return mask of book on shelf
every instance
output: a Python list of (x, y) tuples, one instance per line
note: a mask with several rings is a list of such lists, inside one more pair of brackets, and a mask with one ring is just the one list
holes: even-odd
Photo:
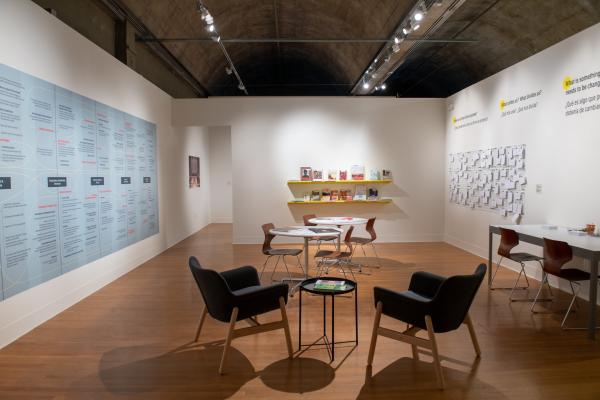
[(383, 169), (382, 172), (382, 179), (385, 180), (392, 180), (392, 171), (388, 169)]
[(315, 282), (314, 287), (315, 289), (322, 290), (332, 290), (342, 291), (346, 289), (346, 282), (344, 281), (332, 280), (322, 280), (320, 279)]
[(344, 181), (348, 179), (348, 177), (347, 170), (340, 170), (339, 173), (339, 179), (340, 181)]
[(331, 193), (329, 189), (322, 189), (321, 196), (321, 200), (324, 201), (331, 201)]
[(364, 180), (365, 170), (364, 166), (360, 165), (352, 165), (351, 168), (351, 174), (352, 180)]
[(327, 179), (329, 181), (336, 181), (338, 178), (338, 171), (336, 170), (330, 170), (332, 169), (328, 170), (328, 174)]
[(339, 191), (335, 189), (330, 191), (330, 200), (333, 201), (338, 201), (339, 199)]
[(367, 191), (367, 200), (378, 200), (379, 198), (378, 189), (374, 187), (370, 187)]
[(348, 201), (349, 201), (353, 199), (352, 195), (352, 191), (348, 189), (341, 189), (340, 192), (339, 200)]
[(300, 167), (300, 180), (303, 181), (312, 181), (313, 179), (313, 175), (312, 168), (310, 167)]
[(313, 170), (313, 180), (316, 181), (322, 181), (323, 179), (323, 171), (321, 170)]
[(380, 171), (377, 169), (370, 169), (369, 174), (369, 180), (379, 180), (381, 179), (380, 175)]
[(321, 192), (318, 190), (313, 190), (311, 194), (311, 201), (320, 201), (321, 199)]
[(366, 186), (364, 185), (356, 185), (355, 190), (354, 200), (361, 201), (365, 201), (367, 196), (366, 195)]
[(303, 195), (303, 200), (306, 202), (310, 201), (311, 197), (311, 193), (309, 192), (305, 192)]

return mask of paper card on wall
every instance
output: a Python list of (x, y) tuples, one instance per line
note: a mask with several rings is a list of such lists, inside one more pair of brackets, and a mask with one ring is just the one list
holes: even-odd
[(518, 160), (516, 166), (519, 169), (524, 169), (524, 161), (522, 160)]
[(502, 155), (500, 157), (499, 164), (502, 165), (506, 165), (506, 156)]
[(514, 195), (515, 200), (521, 200), (522, 198), (522, 192), (515, 192)]
[(513, 201), (513, 192), (507, 192), (507, 202), (510, 203)]
[(499, 170), (494, 170), (493, 172), (493, 176), (494, 180), (498, 180), (499, 178), (500, 173)]
[(527, 183), (527, 181), (526, 177), (522, 176), (520, 176), (519, 178), (519, 182), (522, 186), (523, 185)]
[(499, 149), (499, 153), (500, 155), (504, 155), (505, 153), (505, 149), (504, 147), (500, 147)]
[(507, 175), (507, 170), (505, 169), (501, 169), (500, 172), (500, 176), (502, 177), (506, 177)]

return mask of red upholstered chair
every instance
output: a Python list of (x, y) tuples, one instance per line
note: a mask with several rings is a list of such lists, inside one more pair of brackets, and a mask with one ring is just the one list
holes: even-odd
[[(571, 289), (572, 295), (573, 296), (565, 315), (561, 323), (561, 328), (566, 329), (587, 329), (585, 328), (568, 328), (564, 326), (578, 295), (581, 287), (581, 282), (590, 280), (591, 276), (588, 272), (575, 268), (562, 268), (565, 264), (572, 260), (573, 256), (571, 247), (568, 243), (544, 238), (544, 246), (545, 256), (544, 260), (542, 281), (540, 287), (530, 310), (535, 313), (534, 309), (544, 284), (549, 285), (547, 276), (552, 275), (568, 281)], [(576, 291), (573, 285), (577, 286)]]
[[(542, 268), (543, 257), (536, 256), (528, 253), (520, 252), (512, 252), (512, 249), (519, 245), (519, 238), (517, 233), (513, 230), (505, 228), (500, 228), (501, 240), (497, 252), (500, 257), (495, 271), (490, 284), (490, 289), (510, 289), (511, 292), (509, 297), (510, 301), (529, 301), (529, 299), (520, 300), (513, 298), (514, 291), (518, 289), (525, 289), (529, 288), (529, 283), (525, 269), (525, 262), (529, 262), (534, 261), (539, 263)], [(511, 260), (520, 264), (520, 272), (513, 286), (508, 288), (498, 287), (493, 287), (492, 285), (501, 263), (504, 258)], [(526, 286), (518, 286), (521, 276), (524, 276), (526, 282)]]

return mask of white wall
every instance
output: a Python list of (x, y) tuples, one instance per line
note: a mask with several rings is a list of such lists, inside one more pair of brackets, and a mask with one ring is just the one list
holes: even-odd
[(210, 219), (211, 223), (233, 223), (233, 205), (232, 172), (231, 137), (231, 129), (227, 126), (221, 127), (209, 127), (210, 147), (210, 180), (211, 214)]
[[(211, 98), (173, 100), (173, 124), (184, 126), (231, 126), (231, 134), (233, 169), (233, 214), (235, 243), (258, 243), (264, 240), (259, 226), (268, 221), (279, 225), (288, 225), (300, 222), (304, 213), (368, 216), (378, 216), (376, 228), (382, 241), (440, 241), (443, 235), (444, 157), (444, 100), (434, 99), (355, 98)], [(306, 165), (324, 169), (333, 168), (349, 168), (354, 163), (363, 164), (368, 168), (388, 168), (393, 171), (394, 184), (384, 188), (383, 194), (394, 198), (392, 205), (288, 205), (287, 201), (294, 197), (285, 182), (289, 179), (298, 179), (300, 167)]]
[[(208, 223), (208, 213), (196, 216), (193, 226), (188, 224), (188, 216), (173, 206), (190, 203), (184, 198), (190, 194), (180, 190), (179, 182), (175, 176), (187, 179), (187, 155), (171, 128), (171, 100), (169, 96), (32, 2), (20, 0), (2, 0), (0, 8), (0, 62), (7, 65), (157, 124), (158, 147), (160, 227), (160, 233), (106, 257), (0, 302), (0, 348), (39, 324), (63, 310), (182, 239), (187, 235)], [(197, 143), (199, 147), (207, 144)], [(182, 163), (186, 163), (185, 172)]]
[[(210, 145), (210, 133), (207, 128), (199, 127), (173, 127), (173, 136), (177, 139), (174, 145), (174, 155), (181, 155), (178, 159), (179, 172), (172, 179), (176, 182), (172, 189), (178, 192), (176, 198), (179, 203), (172, 203), (172, 207), (179, 211), (172, 215), (178, 219), (177, 225), (169, 223), (168, 227), (181, 237), (186, 237), (194, 233), (209, 223), (211, 218), (211, 198)], [(189, 188), (189, 156), (200, 157), (200, 187), (194, 188)]]
[[(547, 223), (580, 228), (588, 223), (600, 224), (600, 209), (597, 204), (600, 197), (599, 161), (600, 147), (600, 109), (573, 116), (565, 116), (567, 102), (584, 97), (599, 96), (593, 103), (600, 106), (600, 91), (598, 87), (568, 95), (563, 88), (564, 77), (576, 78), (600, 71), (600, 25), (595, 25), (447, 99), (446, 137), (447, 147), (446, 154), (493, 147), (501, 145), (527, 144), (526, 169), (528, 178), (522, 223), (527, 224)], [(510, 219), (491, 212), (474, 210), (450, 203), (446, 192), (445, 231), (447, 241), (480, 255), (487, 255), (488, 224), (510, 224)], [(533, 100), (523, 101), (519, 105), (537, 102), (537, 108), (503, 117), (499, 102), (542, 89), (542, 95)], [(452, 118), (466, 115), (478, 112), (477, 118), (488, 117), (488, 122), (456, 130)], [(542, 193), (536, 193), (535, 184), (542, 184)], [(600, 83), (600, 76), (586, 81)], [(542, 249), (529, 247), (530, 251), (540, 253)], [(529, 272), (536, 272), (539, 278), (539, 268)]]

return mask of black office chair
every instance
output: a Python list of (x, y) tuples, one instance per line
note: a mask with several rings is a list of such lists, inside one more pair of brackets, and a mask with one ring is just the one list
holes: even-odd
[[(398, 292), (379, 287), (374, 287), (374, 295), (377, 312), (375, 318), (368, 358), (368, 366), (372, 365), (377, 338), (380, 335), (411, 344), (413, 357), (418, 360), (418, 353), (417, 346), (428, 348), (432, 353), (439, 387), (444, 389), (444, 379), (441, 368), (435, 334), (455, 330), (464, 322), (468, 327), (477, 357), (481, 354), (480, 349), (472, 323), (468, 312), (477, 291), (484, 277), (487, 268), (485, 264), (480, 264), (472, 275), (444, 277), (425, 272), (417, 272), (412, 275), (408, 291)], [(402, 332), (380, 327), (381, 313), (388, 316), (407, 323), (410, 327)], [(423, 339), (415, 336), (419, 330), (427, 330), (429, 340)]]
[[(288, 289), (288, 285), (281, 283), (261, 287), (257, 271), (253, 266), (246, 266), (219, 273), (215, 271), (202, 268), (197, 259), (192, 256), (189, 260), (189, 266), (203, 298), (205, 304), (197, 330), (195, 340), (198, 340), (207, 313), (215, 319), (229, 324), (229, 328), (218, 373), (222, 374), (228, 351), (232, 340), (236, 338), (273, 330), (284, 329), (289, 357), (291, 358), (293, 353), (286, 308)], [(261, 325), (254, 317), (280, 308), (282, 320)], [(236, 322), (247, 319), (251, 326), (234, 330)]]

